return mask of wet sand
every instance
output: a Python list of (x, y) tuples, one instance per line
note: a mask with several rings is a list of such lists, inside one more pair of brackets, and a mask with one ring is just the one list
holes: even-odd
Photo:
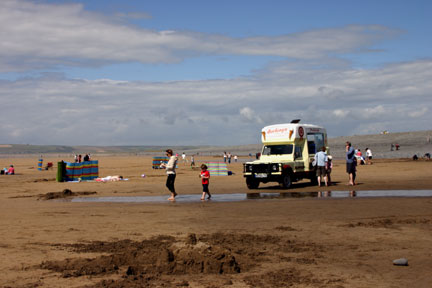
[[(161, 203), (74, 203), (60, 199), (44, 200), (48, 193), (61, 193), (66, 189), (82, 197), (127, 196), (169, 196), (165, 187), (165, 175), (163, 170), (151, 170), (151, 157), (119, 157), (99, 157), (100, 176), (123, 175), (128, 181), (104, 183), (89, 182), (73, 183), (56, 183), (55, 178), (56, 170), (37, 171), (37, 159), (16, 158), (12, 159), (0, 159), (3, 166), (14, 164), (18, 175), (0, 177), (0, 287), (288, 287), (430, 287), (432, 280), (432, 253), (430, 247), (432, 240), (432, 198), (385, 198), (286, 198), (255, 201), (223, 202), (212, 201)], [(335, 162), (332, 177), (336, 185), (321, 189), (324, 196), (326, 191), (399, 190), (432, 190), (432, 161), (415, 161), (400, 159), (375, 160), (373, 165), (358, 167), (357, 187), (348, 186), (343, 162)], [(235, 173), (230, 177), (211, 177), (210, 190), (213, 194), (315, 192), (319, 189), (306, 181), (294, 184), (293, 188), (285, 190), (272, 183), (262, 185), (256, 190), (248, 190), (241, 174), (242, 166), (239, 162), (228, 166)], [(199, 171), (179, 163), (176, 189), (179, 194), (194, 194), (200, 199), (201, 189)], [(408, 259), (409, 266), (394, 266), (391, 261), (403, 257)], [(197, 164), (217, 158), (197, 158)], [(45, 161), (58, 162), (58, 158), (46, 158)]]

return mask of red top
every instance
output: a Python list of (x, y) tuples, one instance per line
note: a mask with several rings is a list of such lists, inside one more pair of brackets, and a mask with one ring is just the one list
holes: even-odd
[(208, 170), (204, 171), (201, 171), (202, 184), (209, 184), (209, 182), (210, 174)]
[(10, 175), (14, 175), (14, 167), (10, 167), (8, 170), (8, 174)]

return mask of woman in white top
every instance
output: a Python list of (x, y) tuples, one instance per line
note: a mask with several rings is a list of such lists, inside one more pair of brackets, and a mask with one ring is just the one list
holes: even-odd
[(169, 190), (171, 193), (171, 197), (168, 198), (168, 200), (173, 201), (177, 195), (175, 191), (174, 182), (175, 182), (176, 174), (175, 170), (177, 162), (177, 157), (173, 155), (173, 151), (171, 149), (167, 149), (166, 151), (166, 155), (170, 158), (167, 164), (163, 163), (160, 166), (166, 169), (167, 177), (166, 186)]

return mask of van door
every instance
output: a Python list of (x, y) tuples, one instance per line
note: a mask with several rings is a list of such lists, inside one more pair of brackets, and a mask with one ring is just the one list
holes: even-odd
[(305, 167), (303, 155), (303, 147), (298, 145), (296, 145), (294, 151), (294, 156), (295, 170), (298, 172), (303, 172), (305, 169)]

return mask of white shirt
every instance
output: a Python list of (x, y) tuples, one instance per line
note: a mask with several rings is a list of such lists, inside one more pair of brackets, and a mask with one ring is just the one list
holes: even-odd
[(168, 162), (165, 167), (166, 169), (166, 173), (169, 174), (176, 174), (175, 170), (177, 162), (177, 157), (173, 155), (174, 156), (171, 156)]

